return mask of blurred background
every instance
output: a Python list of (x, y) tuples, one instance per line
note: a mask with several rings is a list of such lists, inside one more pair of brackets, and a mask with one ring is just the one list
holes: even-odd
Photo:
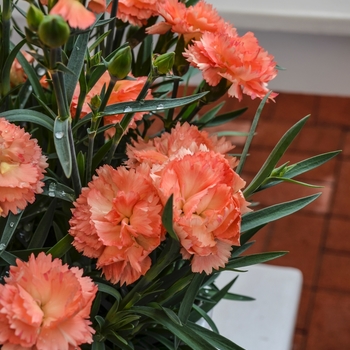
[[(234, 1), (210, 0), (224, 18), (234, 24), (240, 35), (253, 30), (261, 45), (272, 54), (279, 65), (285, 68), (268, 87), (279, 93), (275, 103), (269, 103), (265, 106), (250, 153), (242, 175), (247, 181), (254, 176), (280, 137), (296, 122), (306, 115), (312, 115), (282, 160), (293, 163), (320, 153), (342, 149), (342, 153), (323, 166), (303, 176), (300, 180), (323, 186), (320, 190), (289, 184), (283, 184), (260, 193), (255, 199), (265, 206), (322, 191), (322, 196), (309, 206), (294, 215), (270, 224), (255, 236), (256, 242), (250, 253), (275, 250), (288, 250), (289, 254), (272, 262), (276, 265), (299, 268), (303, 275), (303, 284), (292, 350), (329, 350), (350, 348), (350, 134), (350, 0), (300, 0), (288, 1), (266, 0), (262, 2), (257, 0)], [(233, 130), (248, 131), (251, 120), (260, 101), (245, 98), (240, 102), (228, 98), (224, 111), (248, 106), (248, 112), (228, 127)], [(238, 152), (241, 148), (243, 140), (235, 138)]]

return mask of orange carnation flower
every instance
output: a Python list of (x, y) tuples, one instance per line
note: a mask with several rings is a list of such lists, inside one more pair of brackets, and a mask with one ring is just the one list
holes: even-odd
[[(146, 81), (147, 77), (139, 77), (134, 80), (121, 80), (116, 83), (113, 91), (108, 101), (108, 105), (124, 102), (128, 102), (135, 101), (142, 89)], [(88, 93), (85, 99), (80, 116), (82, 117), (91, 112), (89, 105), (90, 102), (93, 97), (100, 94), (104, 85), (108, 86), (110, 79), (109, 73), (105, 72), (94, 86)], [(71, 107), (71, 112), (72, 116), (75, 116), (79, 98), (80, 90), (79, 85), (77, 85), (73, 97)], [(119, 123), (125, 114), (116, 114), (118, 115), (104, 116), (104, 125)], [(133, 119), (129, 125), (129, 129), (137, 127), (135, 121), (141, 120), (145, 112), (138, 112), (140, 113), (135, 113)], [(115, 134), (115, 129), (111, 127), (105, 131), (105, 136), (111, 138)], [(145, 99), (152, 99), (151, 90), (150, 89)]]
[(179, 238), (182, 247), (181, 252), (184, 259), (191, 259), (192, 272), (205, 272), (209, 275), (213, 270), (225, 266), (231, 254), (232, 245), (240, 245), (240, 232), (241, 216), (243, 212), (248, 211), (246, 202), (240, 190), (245, 186), (245, 182), (232, 169), (228, 161), (223, 155), (211, 151), (201, 152), (179, 156), (169, 161), (159, 172), (156, 166), (153, 170), (153, 178), (163, 204), (165, 204), (170, 195), (174, 194), (174, 229)]
[[(17, 58), (15, 58), (11, 67), (10, 72), (10, 80), (11, 86), (16, 86), (22, 84), (27, 80), (27, 76)], [(32, 63), (34, 60), (33, 56), (32, 56), (26, 52), (21, 52), (29, 63)]]
[(187, 42), (193, 38), (199, 39), (204, 31), (216, 32), (220, 27), (225, 26), (225, 22), (219, 15), (212, 5), (205, 2), (206, 1), (201, 0), (193, 6), (186, 7), (183, 3), (176, 0), (169, 0), (164, 3), (158, 5), (158, 13), (166, 20), (147, 28), (147, 33), (152, 34), (164, 34), (170, 29), (175, 33), (185, 35), (185, 42)]
[(75, 208), (72, 210), (73, 216), (70, 222), (70, 228), (69, 232), (74, 238), (73, 244), (78, 251), (91, 258), (97, 258), (97, 267), (101, 268), (106, 278), (113, 283), (130, 284), (146, 273), (151, 265), (150, 253), (160, 245), (163, 233), (161, 225), (161, 211), (162, 207), (157, 192), (153, 186), (149, 174), (149, 168), (145, 165), (129, 171), (123, 167), (115, 169), (107, 164), (97, 170), (97, 174), (89, 184), (87, 188), (83, 188), (81, 195), (74, 204)]
[(91, 322), (88, 320), (93, 299), (97, 291), (97, 287), (89, 277), (82, 277), (83, 271), (76, 267), (70, 268), (59, 259), (52, 260), (51, 255), (46, 256), (42, 251), (37, 258), (32, 254), (27, 262), (16, 259), (17, 266), (11, 266), (9, 277), (5, 277), (5, 285), (0, 284), (0, 342), (3, 350), (15, 349), (58, 350), (66, 349), (71, 350), (78, 349), (79, 344), (92, 343), (92, 335), (95, 331), (90, 326)]
[[(96, 18), (93, 12), (89, 11), (79, 0), (58, 0), (55, 6), (51, 9), (50, 14), (54, 14), (59, 15), (65, 19), (71, 27), (75, 28), (86, 29), (91, 26), (95, 22)], [(88, 6), (90, 9), (96, 13), (100, 13), (105, 11), (106, 7), (105, 0), (91, 0)]]
[(41, 149), (38, 145), (36, 139), (31, 139), (31, 135), (25, 132), (22, 128), (10, 123), (5, 118), (0, 118), (0, 216), (6, 217), (10, 211), (15, 214), (26, 207), (28, 202), (33, 203), (35, 199), (35, 194), (42, 193), (43, 182), (39, 181), (44, 178), (45, 169), (48, 165), (46, 162), (46, 157), (42, 155)]
[[(163, 3), (163, 0), (119, 0), (118, 5), (117, 18), (121, 19), (124, 22), (128, 22), (133, 25), (142, 27), (141, 26), (145, 25), (150, 17), (158, 15), (157, 4)], [(112, 3), (108, 9), (111, 10)]]
[[(199, 130), (196, 126), (185, 123), (182, 125), (178, 122), (174, 129), (173, 127), (170, 133), (164, 133), (159, 137), (157, 137), (147, 142), (140, 137), (139, 137), (137, 141), (132, 140), (132, 144), (127, 144), (127, 154), (129, 158), (126, 164), (130, 167), (134, 167), (142, 163), (146, 163), (150, 166), (157, 164), (162, 164), (175, 157), (180, 153), (194, 153), (200, 150), (212, 150), (219, 153), (224, 154), (232, 150), (235, 146), (223, 137), (219, 139), (215, 135), (211, 136), (205, 131)], [(236, 159), (231, 157), (230, 160), (231, 167), (237, 166)]]
[[(267, 87), (267, 83), (277, 75), (276, 64), (273, 57), (266, 52), (259, 44), (253, 33), (249, 32), (242, 37), (234, 36), (231, 31), (227, 32), (219, 32), (215, 33), (205, 32), (200, 40), (195, 42), (185, 50), (184, 56), (194, 67), (198, 68), (202, 71), (203, 77), (210, 86), (217, 86), (222, 78), (226, 78), (231, 85), (228, 91), (229, 96), (237, 97), (240, 101), (242, 98), (242, 93), (249, 95), (253, 99), (256, 97), (263, 98), (268, 91)], [(270, 99), (274, 98), (277, 94), (271, 94)]]

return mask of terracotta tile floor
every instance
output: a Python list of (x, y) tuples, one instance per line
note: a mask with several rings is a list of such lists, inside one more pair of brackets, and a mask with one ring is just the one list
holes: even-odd
[[(304, 283), (294, 341), (294, 350), (329, 350), (350, 348), (350, 98), (291, 94), (281, 93), (276, 99), (276, 103), (269, 103), (263, 111), (260, 124), (251, 148), (251, 155), (246, 163), (242, 174), (243, 178), (251, 179), (257, 171), (283, 133), (297, 121), (306, 115), (312, 115), (298, 137), (282, 159), (293, 163), (320, 153), (341, 149), (344, 151), (330, 162), (300, 178), (325, 187), (318, 189), (308, 188), (286, 183), (264, 191), (254, 198), (264, 206), (322, 191), (322, 195), (313, 203), (296, 214), (273, 223), (264, 228), (255, 238), (257, 242), (251, 252), (275, 250), (289, 250), (289, 254), (271, 263), (272, 264), (295, 267), (303, 271)], [(226, 129), (245, 131), (249, 130), (249, 123), (259, 103), (245, 98), (241, 103), (233, 99), (228, 100), (222, 112), (247, 106), (248, 110), (245, 115), (225, 126)], [(238, 152), (241, 147), (242, 139), (236, 139)]]

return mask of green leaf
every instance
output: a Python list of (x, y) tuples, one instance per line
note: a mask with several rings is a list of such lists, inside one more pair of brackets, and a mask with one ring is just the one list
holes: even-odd
[(304, 182), (299, 181), (291, 179), (287, 177), (272, 176), (274, 177), (268, 177), (268, 184), (270, 181), (274, 182), (279, 181), (277, 182), (283, 181), (281, 182), (286, 182), (295, 184), (311, 188), (322, 188), (323, 186), (309, 184)]
[(68, 69), (77, 73), (73, 75), (69, 74), (65, 76), (65, 81), (66, 93), (69, 106), (73, 97), (74, 91), (77, 85), (79, 78), (79, 76), (84, 64), (84, 60), (88, 44), (90, 32), (86, 32), (86, 33), (79, 35), (74, 45), (74, 47), (69, 59), (67, 66)]
[(224, 105), (225, 103), (225, 101), (224, 101), (217, 105), (202, 116), (199, 120), (194, 122), (193, 124), (201, 126), (203, 126), (210, 122), (214, 117), (215, 119), (216, 115)]
[(249, 266), (266, 262), (277, 258), (285, 255), (288, 252), (282, 251), (278, 252), (271, 252), (255, 254), (231, 259), (229, 261), (223, 269), (224, 270), (237, 269), (235, 268), (245, 267)]
[(206, 321), (209, 326), (214, 332), (219, 333), (219, 331), (216, 326), (215, 324), (208, 314), (198, 306), (195, 304), (193, 304), (193, 309), (200, 314), (201, 317)]
[(53, 130), (54, 122), (51, 118), (44, 114), (33, 110), (19, 109), (16, 109), (7, 111), (1, 113), (1, 116), (6, 118), (8, 121), (13, 122), (29, 122), (40, 125), (52, 132)]
[(11, 67), (17, 55), (22, 47), (26, 42), (26, 38), (25, 40), (20, 41), (11, 51), (4, 64), (2, 68), (1, 83), (5, 86), (10, 86), (10, 75)]
[(18, 52), (17, 58), (20, 64), (25, 72), (27, 76), (27, 78), (30, 82), (34, 92), (42, 101), (46, 103), (47, 101), (46, 96), (35, 71), (31, 65), (24, 56), (21, 52)]
[(0, 258), (6, 262), (7, 264), (12, 265), (16, 265), (16, 261), (17, 257), (11, 253), (4, 250), (5, 251), (0, 251)]
[(173, 228), (173, 194), (172, 194), (167, 201), (162, 215), (162, 223), (164, 227), (171, 237), (176, 240), (179, 241), (179, 239)]
[(201, 337), (214, 347), (215, 349), (224, 350), (244, 350), (243, 348), (234, 343), (230, 340), (222, 336), (217, 333), (210, 331), (194, 323), (189, 322), (188, 327), (192, 330), (200, 337)]
[(247, 157), (251, 143), (255, 134), (256, 129), (261, 114), (264, 106), (271, 93), (271, 90), (263, 99), (259, 105), (259, 106), (256, 112), (250, 129), (249, 134), (245, 143), (240, 160), (240, 161), (237, 167), (236, 171), (239, 175), (242, 172), (243, 166)]
[(72, 157), (70, 148), (70, 144), (69, 133), (71, 120), (70, 118), (63, 120), (57, 117), (54, 124), (54, 141), (56, 152), (63, 170), (67, 178), (70, 178), (72, 171)]
[(0, 241), (0, 258), (6, 249), (13, 236), (22, 216), (23, 212), (24, 211), (21, 211), (16, 215), (11, 212), (9, 212), (7, 219)]
[(256, 211), (247, 213), (243, 215), (242, 219), (241, 232), (245, 232), (270, 222), (292, 214), (297, 211), (303, 208), (312, 202), (322, 194), (318, 193), (313, 195), (282, 203), (278, 204)]
[(117, 289), (111, 286), (101, 282), (94, 282), (97, 284), (99, 292), (107, 293), (108, 294), (112, 296), (117, 300), (119, 301), (121, 300), (121, 296)]
[[(328, 161), (340, 153), (342, 151), (334, 151), (315, 156), (296, 163), (290, 166), (287, 166), (287, 170), (285, 174), (284, 173), (284, 177), (289, 179), (314, 169), (320, 166)], [(276, 180), (261, 186), (259, 189), (260, 190), (270, 187), (282, 182), (282, 180)]]
[(213, 127), (221, 125), (226, 123), (238, 117), (244, 113), (248, 108), (246, 107), (241, 109), (240, 109), (230, 112), (217, 116), (206, 124), (205, 126), (208, 127)]
[(44, 244), (48, 235), (50, 229), (52, 225), (53, 219), (54, 216), (57, 203), (56, 199), (53, 199), (39, 223), (36, 229), (28, 246), (28, 249), (30, 249), (39, 247), (43, 247)]
[(105, 350), (105, 343), (103, 342), (94, 341), (91, 346), (91, 350)]
[(276, 165), (283, 155), (289, 146), (298, 134), (304, 125), (308, 118), (308, 116), (298, 122), (284, 134), (280, 140), (274, 148), (269, 156), (258, 173), (244, 191), (244, 196), (247, 198), (264, 182), (266, 178), (268, 178), (274, 169)]
[(45, 186), (43, 187), (43, 191), (42, 195), (44, 195), (48, 196), (52, 198), (56, 198), (64, 200), (72, 203), (75, 199), (75, 195), (74, 190), (73, 190), (69, 187), (59, 183), (55, 180), (51, 178), (47, 178), (43, 181), (45, 181)]
[(155, 309), (155, 308), (143, 306), (136, 307), (132, 307), (132, 311), (150, 318), (157, 322), (159, 324), (165, 327), (172, 333), (193, 349), (218, 350), (213, 346), (206, 340), (204, 340), (202, 336), (198, 336), (198, 333), (191, 330), (187, 325), (183, 326), (173, 322), (168, 317), (164, 311)]
[(199, 273), (195, 274), (192, 281), (190, 285), (187, 289), (179, 310), (178, 315), (180, 319), (183, 323), (186, 323), (190, 314), (196, 297), (201, 287), (205, 277), (204, 273), (198, 274)]
[(56, 258), (60, 258), (72, 248), (73, 237), (69, 234), (66, 234), (63, 238), (47, 251), (47, 254), (52, 254), (52, 256)]
[(165, 110), (182, 106), (189, 104), (201, 98), (207, 94), (207, 92), (202, 92), (204, 93), (200, 93), (186, 97), (166, 99), (159, 99), (145, 100), (126, 102), (119, 103), (106, 106), (101, 116), (120, 114), (127, 113), (143, 112), (150, 111)]

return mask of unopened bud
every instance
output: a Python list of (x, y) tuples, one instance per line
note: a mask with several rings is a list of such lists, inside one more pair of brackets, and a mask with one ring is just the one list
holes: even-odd
[(70, 32), (70, 28), (66, 22), (61, 16), (57, 15), (48, 15), (42, 20), (39, 26), (38, 31), (38, 35), (40, 40), (46, 45), (52, 48), (56, 48), (61, 46), (65, 44), (69, 38)]
[(44, 18), (44, 14), (43, 13), (40, 9), (33, 5), (30, 5), (30, 6), (27, 13), (27, 23), (29, 28), (34, 32), (36, 32), (38, 29), (40, 24)]
[(99, 108), (101, 104), (101, 99), (99, 95), (95, 95), (91, 98), (90, 105), (91, 109), (96, 112)]
[(132, 58), (131, 50), (130, 45), (126, 47), (121, 49), (117, 51), (115, 55), (107, 64), (107, 68), (110, 75), (118, 79), (123, 79), (128, 75), (131, 70)]
[(169, 52), (171, 53), (167, 53), (160, 55), (154, 59), (153, 64), (153, 68), (154, 66), (157, 70), (158, 74), (167, 74), (172, 68), (174, 64), (175, 58), (175, 53), (173, 52)]

